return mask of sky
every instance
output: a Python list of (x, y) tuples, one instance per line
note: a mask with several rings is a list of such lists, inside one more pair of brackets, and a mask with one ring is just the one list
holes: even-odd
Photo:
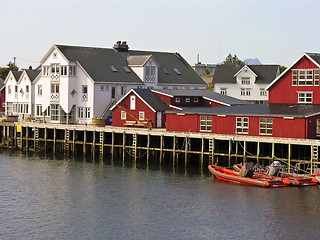
[(252, 58), (257, 58), (264, 64), (277, 64), (289, 66), (305, 52), (320, 52), (320, 29), (319, 24), (320, 0), (148, 0), (9, 0), (0, 0), (1, 5), (0, 22), (0, 68), (16, 58), (16, 65), (21, 68), (36, 67), (40, 64), (41, 59), (54, 44), (95, 47), (112, 48), (116, 41), (127, 41), (130, 49), (180, 53), (190, 64), (196, 63), (199, 55), (200, 63), (215, 64), (223, 61), (229, 53), (236, 55), (242, 60)]

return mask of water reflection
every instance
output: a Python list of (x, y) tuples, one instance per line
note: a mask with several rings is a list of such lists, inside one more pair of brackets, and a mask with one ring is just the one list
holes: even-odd
[(3, 151), (0, 155), (0, 225), (1, 239), (308, 239), (320, 237), (318, 232), (320, 214), (319, 205), (320, 192), (318, 187), (269, 189), (236, 185), (216, 180), (196, 166), (190, 169), (183, 166), (165, 163), (124, 160), (102, 161), (98, 159), (74, 157), (66, 158), (59, 156), (40, 155), (32, 153), (24, 154), (18, 152)]

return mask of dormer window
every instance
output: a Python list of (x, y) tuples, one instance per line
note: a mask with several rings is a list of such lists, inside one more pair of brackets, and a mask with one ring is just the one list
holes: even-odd
[(181, 75), (181, 73), (177, 68), (173, 68), (174, 72), (178, 75)]
[(250, 83), (250, 77), (242, 77), (241, 82), (242, 85), (249, 85)]
[(108, 65), (108, 67), (109, 67), (111, 71), (116, 72), (117, 72), (117, 69), (112, 65)]
[(146, 82), (155, 82), (156, 78), (156, 66), (146, 66), (145, 69), (145, 78)]

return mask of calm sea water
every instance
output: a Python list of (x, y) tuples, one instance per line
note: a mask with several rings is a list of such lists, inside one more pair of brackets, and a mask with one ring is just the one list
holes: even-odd
[(152, 168), (115, 165), (68, 159), (60, 159), (0, 151), (0, 239), (101, 239), (224, 239), (320, 239), (320, 187), (266, 189), (262, 188), (236, 185), (215, 180), (208, 174), (182, 170), (172, 171), (169, 166), (164, 170)]

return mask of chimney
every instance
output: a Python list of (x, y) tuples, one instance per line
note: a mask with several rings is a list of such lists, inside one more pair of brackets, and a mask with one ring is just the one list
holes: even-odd
[(113, 48), (119, 52), (128, 52), (129, 47), (128, 46), (126, 41), (122, 41), (121, 43), (121, 41), (117, 41), (114, 45), (114, 46)]

